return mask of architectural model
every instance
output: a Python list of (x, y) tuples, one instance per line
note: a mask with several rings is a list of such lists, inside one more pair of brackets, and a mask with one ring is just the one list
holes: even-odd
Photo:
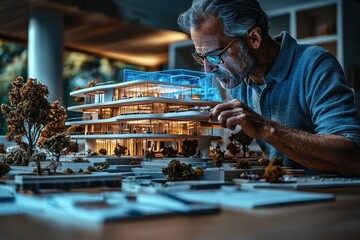
[(84, 98), (84, 103), (79, 105), (69, 107), (68, 110), (82, 112), (82, 118), (68, 119), (66, 126), (82, 126), (85, 131), (72, 133), (71, 138), (85, 140), (85, 148), (96, 152), (100, 149), (106, 149), (108, 155), (114, 154), (114, 148), (118, 143), (128, 148), (126, 155), (137, 156), (143, 156), (145, 151), (150, 149), (156, 153), (166, 146), (171, 146), (181, 152), (181, 142), (186, 139), (196, 139), (198, 142), (199, 158), (209, 158), (210, 142), (221, 138), (221, 130), (218, 125), (209, 123), (210, 110), (222, 100), (218, 89), (212, 86), (211, 76), (202, 72), (178, 69), (155, 72), (148, 72), (129, 70), (125, 70), (123, 82), (117, 83), (98, 84), (92, 87), (82, 89), (71, 92), (70, 96)]

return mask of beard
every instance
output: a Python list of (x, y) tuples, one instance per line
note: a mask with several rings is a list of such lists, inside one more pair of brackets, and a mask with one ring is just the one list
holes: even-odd
[(227, 70), (219, 68), (212, 72), (216, 79), (224, 89), (228, 89), (229, 90), (234, 88), (241, 84), (244, 80), (248, 79), (251, 74), (255, 72), (256, 61), (246, 45), (240, 44), (240, 51), (238, 51), (238, 58), (241, 62), (229, 62)]

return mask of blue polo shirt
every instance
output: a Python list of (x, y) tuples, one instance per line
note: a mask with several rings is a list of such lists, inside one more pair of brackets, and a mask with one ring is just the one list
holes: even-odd
[[(255, 85), (252, 81), (244, 82), (230, 91), (232, 97), (241, 101), (266, 118), (284, 125), (304, 131), (321, 135), (330, 134), (334, 134), (344, 136), (350, 138), (360, 147), (360, 120), (354, 104), (354, 98), (352, 90), (348, 87), (345, 78), (342, 68), (335, 57), (331, 53), (324, 49), (317, 46), (298, 44), (288, 33), (284, 32), (275, 38), (276, 41), (281, 42), (281, 46), (279, 54), (274, 64), (269, 72), (266, 76), (264, 85), (260, 86)], [(283, 163), (287, 166), (297, 168), (304, 168), (285, 156), (271, 145), (257, 138), (258, 143), (268, 156), (270, 158), (277, 156), (283, 158)]]

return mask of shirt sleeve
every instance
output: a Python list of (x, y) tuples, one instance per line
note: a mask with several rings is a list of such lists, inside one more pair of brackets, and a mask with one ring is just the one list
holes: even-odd
[(307, 103), (311, 112), (312, 120), (315, 126), (315, 132), (319, 134), (335, 134), (350, 138), (360, 147), (360, 123), (359, 116), (356, 110), (353, 92), (347, 85), (343, 71), (340, 65), (333, 55), (327, 52), (320, 56), (315, 62), (307, 76), (306, 87), (306, 94)]

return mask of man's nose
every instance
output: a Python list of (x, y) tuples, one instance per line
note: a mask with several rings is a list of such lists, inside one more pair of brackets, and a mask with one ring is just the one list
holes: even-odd
[(217, 65), (213, 64), (212, 64), (206, 60), (204, 60), (204, 69), (205, 73), (213, 73), (211, 72), (215, 69), (217, 69)]

